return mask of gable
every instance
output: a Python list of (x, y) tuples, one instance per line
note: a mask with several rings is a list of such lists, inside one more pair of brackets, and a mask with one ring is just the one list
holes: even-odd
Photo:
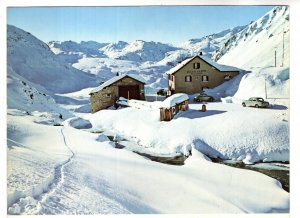
[(201, 57), (197, 55), (191, 58), (185, 60), (180, 63), (173, 68), (168, 71), (167, 74), (173, 75), (177, 73), (179, 71), (187, 67), (187, 66), (191, 68), (192, 67), (196, 70), (198, 66), (193, 67), (194, 64), (196, 63), (200, 63), (200, 65), (198, 69), (201, 68), (201, 64), (206, 64), (220, 72), (227, 72), (232, 71), (239, 72), (240, 70), (240, 69), (235, 67), (223, 65), (213, 62), (213, 61), (206, 57), (202, 56)]
[(101, 91), (101, 90), (114, 84), (120, 81), (125, 78), (128, 78), (133, 80), (141, 84), (146, 84), (146, 82), (143, 78), (138, 75), (126, 74), (123, 75), (114, 77), (109, 80), (108, 80), (96, 88), (91, 91), (90, 94)]

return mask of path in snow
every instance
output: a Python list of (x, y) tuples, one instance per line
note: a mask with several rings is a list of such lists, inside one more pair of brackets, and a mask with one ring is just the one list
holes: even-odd
[[(71, 156), (65, 161), (58, 165), (54, 168), (54, 176), (53, 178), (48, 185), (48, 188), (45, 190), (41, 190), (41, 193), (33, 199), (30, 197), (20, 197), (17, 201), (17, 203), (13, 205), (14, 206), (8, 208), (8, 213), (19, 213), (21, 214), (25, 212), (27, 214), (35, 214), (40, 213), (39, 211), (48, 200), (58, 187), (63, 185), (64, 179), (64, 170), (65, 166), (69, 164), (72, 160), (74, 158), (75, 154), (67, 144), (66, 141), (65, 136), (63, 132), (63, 128), (61, 128), (61, 133), (63, 138), (64, 144), (68, 149), (71, 153)], [(7, 139), (10, 141), (16, 144), (22, 145), (22, 144), (11, 139)]]
[(68, 149), (72, 155), (67, 160), (55, 167), (54, 172), (54, 177), (48, 186), (47, 190), (34, 198), (29, 196), (25, 197), (20, 197), (14, 205), (8, 209), (8, 214), (37, 214), (41, 215), (48, 214), (110, 214), (108, 213), (120, 214), (131, 213), (119, 203), (116, 201), (114, 196), (103, 192), (100, 190), (110, 190), (114, 192), (111, 187), (99, 178), (96, 179), (96, 180), (77, 170), (82, 167), (87, 168), (86, 166), (82, 166), (82, 158), (77, 159), (75, 153), (68, 144), (63, 130), (64, 126), (60, 131), (63, 138), (64, 144)]

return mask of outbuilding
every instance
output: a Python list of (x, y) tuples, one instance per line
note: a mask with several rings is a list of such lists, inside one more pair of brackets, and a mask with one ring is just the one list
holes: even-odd
[(175, 115), (180, 111), (184, 111), (188, 110), (188, 104), (189, 98), (187, 94), (181, 93), (177, 93), (165, 99), (160, 105), (160, 120), (163, 121), (168, 121), (172, 120)]
[(204, 88), (213, 88), (231, 79), (235, 76), (239, 74), (240, 69), (230, 66), (223, 65), (213, 62), (210, 58), (202, 56), (197, 56), (192, 57), (186, 59), (171, 69), (167, 72), (168, 78), (168, 94), (171, 95), (177, 93), (185, 93), (189, 94), (200, 93), (202, 92)]
[(123, 97), (127, 99), (145, 100), (144, 87), (146, 83), (144, 79), (141, 76), (133, 74), (123, 74), (125, 75), (116, 76), (105, 82), (98, 87), (94, 89), (90, 92), (91, 112), (94, 113), (98, 111), (109, 107), (115, 104), (119, 97)]

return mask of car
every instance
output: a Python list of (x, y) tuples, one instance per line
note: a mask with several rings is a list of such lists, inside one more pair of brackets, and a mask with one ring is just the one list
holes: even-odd
[(213, 97), (208, 95), (204, 93), (200, 93), (202, 94), (197, 94), (194, 98), (194, 102), (213, 102), (214, 100), (214, 98)]
[(265, 101), (263, 98), (259, 97), (253, 97), (249, 98), (249, 99), (242, 102), (242, 106), (245, 107), (247, 106), (248, 107), (265, 108), (267, 108), (269, 106), (269, 102)]
[(163, 89), (159, 89), (157, 92), (157, 95), (164, 96), (168, 95), (167, 94), (167, 91)]

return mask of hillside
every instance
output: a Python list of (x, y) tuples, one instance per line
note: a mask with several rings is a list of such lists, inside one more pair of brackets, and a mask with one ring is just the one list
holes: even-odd
[[(213, 58), (224, 64), (233, 64), (236, 66), (249, 70), (260, 67), (266, 67), (275, 66), (275, 50), (276, 52), (276, 66), (289, 66), (289, 45), (290, 47), (289, 39), (290, 35), (289, 20), (289, 9), (285, 6), (278, 6), (256, 21), (251, 23), (241, 31), (237, 33), (229, 39), (227, 41), (222, 49), (214, 54)], [(284, 48), (284, 55), (283, 52), (283, 46)]]
[(16, 27), (8, 25), (7, 34), (7, 47), (8, 49), (7, 54), (8, 66), (11, 67), (14, 72), (31, 82), (39, 85), (51, 92), (58, 93), (63, 93), (73, 91), (97, 84), (93, 80), (93, 76), (90, 75), (76, 69), (60, 61), (60, 60), (50, 49), (46, 44), (29, 33), (22, 30)]

